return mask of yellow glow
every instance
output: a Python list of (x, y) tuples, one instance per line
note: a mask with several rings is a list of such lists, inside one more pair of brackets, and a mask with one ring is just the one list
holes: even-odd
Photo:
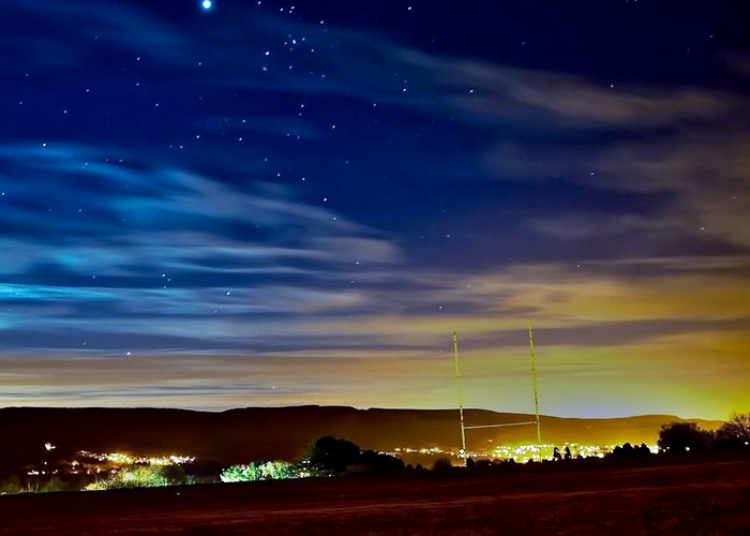
[[(750, 279), (737, 274), (749, 261), (744, 257), (691, 260), (691, 266), (704, 266), (710, 277), (683, 270), (680, 259), (635, 260), (669, 268), (669, 276), (615, 277), (606, 273), (610, 266), (599, 265), (583, 274), (564, 267), (526, 265), (504, 271), (460, 278), (435, 275), (428, 281), (441, 301), (462, 300), (474, 314), (460, 314), (448, 306), (444, 313), (359, 314), (343, 318), (313, 317), (293, 330), (297, 337), (313, 336), (332, 341), (331, 348), (248, 355), (138, 355), (127, 359), (62, 359), (27, 356), (5, 356), (4, 368), (14, 382), (3, 385), (4, 405), (75, 405), (134, 406), (192, 407), (213, 409), (252, 405), (327, 404), (390, 407), (453, 408), (456, 404), (450, 333), (458, 329), (464, 344), (461, 365), (466, 406), (532, 414), (525, 315), (533, 310), (537, 348), (541, 413), (576, 417), (657, 414), (723, 419), (733, 411), (750, 411), (750, 392), (745, 383), (750, 374), (750, 328)], [(336, 341), (359, 337), (381, 342), (387, 346), (353, 350), (338, 348)], [(187, 389), (199, 383), (203, 394), (188, 398), (160, 391), (167, 386)], [(276, 390), (224, 391), (226, 385), (274, 385)], [(269, 333), (288, 333), (290, 328), (282, 319), (268, 318)], [(147, 390), (159, 393), (158, 399), (134, 398), (126, 393)], [(55, 397), (46, 393), (54, 386)]]

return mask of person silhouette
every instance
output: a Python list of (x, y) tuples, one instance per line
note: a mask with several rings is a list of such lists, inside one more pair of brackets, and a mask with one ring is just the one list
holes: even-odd
[(553, 458), (554, 460), (558, 460), (562, 459), (562, 457), (559, 451), (559, 448), (555, 446), (553, 454)]
[(566, 445), (565, 450), (564, 460), (569, 460), (573, 457), (572, 456), (569, 446)]

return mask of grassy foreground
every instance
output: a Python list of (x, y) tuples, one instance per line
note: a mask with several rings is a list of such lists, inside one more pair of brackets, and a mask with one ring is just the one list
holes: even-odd
[(667, 466), (576, 468), (572, 470), (506, 474), (465, 472), (408, 474), (395, 477), (358, 476), (292, 481), (273, 481), (245, 484), (0, 497), (0, 534), (56, 535), (89, 534), (183, 534), (187, 535), (304, 533), (309, 534), (636, 534), (750, 534), (750, 459), (737, 459), (730, 461), (709, 460)]

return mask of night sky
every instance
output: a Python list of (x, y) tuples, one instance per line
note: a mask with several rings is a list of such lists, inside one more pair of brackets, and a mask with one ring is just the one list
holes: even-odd
[(750, 5), (747, 1), (567, 0), (548, 1), (386, 0), (377, 2), (200, 0), (0, 0), (0, 405), (189, 407), (211, 410), (246, 405), (330, 404), (420, 408), (457, 406), (450, 333), (459, 331), (466, 406), (533, 412), (526, 321), (534, 321), (542, 413), (566, 416), (614, 416), (650, 413), (715, 418), (750, 409)]

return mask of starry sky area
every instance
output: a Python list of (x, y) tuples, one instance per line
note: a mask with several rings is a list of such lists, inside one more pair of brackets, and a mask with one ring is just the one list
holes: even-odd
[(216, 410), (249, 405), (340, 404), (362, 407), (449, 408), (457, 406), (451, 332), (459, 332), (466, 406), (532, 413), (527, 318), (534, 321), (542, 414), (599, 418), (652, 413), (716, 419), (750, 407), (750, 6), (746, 1), (569, 0), (509, 2), (463, 0), (299, 1), (0, 0), (0, 406), (160, 406)]

